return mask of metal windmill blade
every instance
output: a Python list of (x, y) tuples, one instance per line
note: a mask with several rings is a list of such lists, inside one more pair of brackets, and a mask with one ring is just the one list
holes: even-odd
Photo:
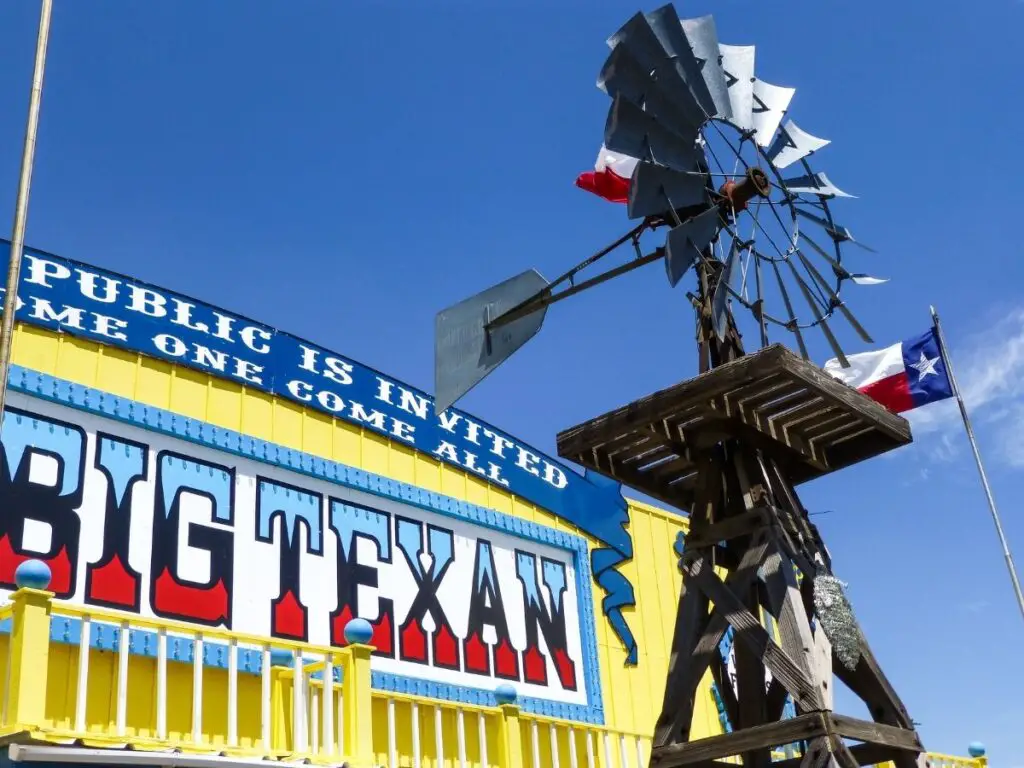
[[(833, 219), (829, 203), (850, 196), (809, 163), (830, 141), (802, 130), (787, 116), (796, 91), (757, 78), (755, 46), (722, 44), (712, 16), (681, 20), (670, 3), (651, 12), (634, 14), (607, 41), (610, 51), (598, 75), (597, 86), (611, 99), (603, 134), (604, 149), (634, 162), (626, 197), (626, 216), (638, 223), (622, 237), (550, 282), (531, 269), (439, 313), (436, 320), (436, 410), (448, 408), (537, 333), (551, 304), (647, 264), (663, 260), (668, 281), (674, 288), (700, 265), (697, 300), (720, 340), (738, 323), (732, 309), (746, 307), (756, 322), (761, 345), (768, 344), (772, 326), (792, 335), (803, 357), (808, 357), (805, 332), (818, 328), (841, 362), (846, 360), (830, 322), (838, 312), (861, 339), (871, 339), (840, 297), (844, 284), (875, 285), (886, 281), (846, 268), (843, 249), (854, 237)], [(578, 280), (582, 272), (625, 244), (631, 244), (635, 257), (585, 280)], [(641, 237), (664, 228), (652, 251), (641, 248)], [(807, 308), (799, 313), (793, 298), (802, 299)]]
[(748, 130), (753, 128), (753, 116), (754, 99), (753, 92), (755, 57), (755, 46), (736, 46), (719, 44), (722, 73), (724, 77), (730, 104), (730, 112), (729, 121), (740, 130)]
[[(768, 207), (779, 224), (790, 223), (785, 236), (773, 240), (756, 213), (752, 214), (753, 226), (740, 237), (740, 220), (734, 215), (747, 209), (730, 211), (734, 216), (725, 224), (733, 238), (726, 254), (721, 247), (717, 256), (723, 263), (710, 301), (715, 333), (722, 339), (727, 331), (728, 298), (733, 298), (750, 310), (759, 327), (762, 344), (768, 343), (767, 327), (774, 324), (792, 333), (803, 356), (808, 356), (802, 331), (818, 327), (837, 358), (845, 364), (845, 356), (829, 321), (838, 312), (862, 340), (871, 341), (868, 334), (839, 296), (846, 280), (858, 285), (877, 285), (886, 281), (849, 270), (843, 264), (842, 244), (855, 242), (849, 230), (833, 221), (828, 201), (851, 196), (831, 181), (825, 173), (812, 171), (808, 160), (831, 142), (800, 129), (787, 115), (796, 89), (771, 84), (755, 76), (755, 47), (718, 44), (717, 65), (710, 66), (709, 40), (718, 36), (710, 16), (681, 22), (695, 55), (705, 63), (703, 70), (709, 92), (728, 97), (728, 112), (718, 98), (715, 121), (704, 128), (703, 137), (725, 134), (716, 124), (727, 124), (737, 135), (739, 150), (733, 144), (734, 154), (740, 161), (743, 144), (753, 144), (757, 166), (769, 179), (772, 194), (757, 198), (755, 208)], [(773, 311), (764, 294), (773, 281), (763, 279), (765, 271), (778, 277), (776, 294), (784, 312)], [(806, 313), (797, 313), (792, 297), (801, 296), (808, 307)], [(756, 284), (753, 297), (748, 290), (748, 282)], [(720, 166), (721, 175), (727, 176), (729, 168)], [(801, 171), (781, 172), (796, 165)], [(712, 154), (710, 145), (705, 141), (705, 149)]]

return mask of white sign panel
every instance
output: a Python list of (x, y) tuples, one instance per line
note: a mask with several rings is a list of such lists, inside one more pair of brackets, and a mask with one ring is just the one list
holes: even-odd
[(0, 500), (0, 587), (12, 589), (14, 568), (28, 557), (46, 560), (54, 577), (50, 587), (63, 599), (259, 635), (344, 646), (344, 627), (354, 616), (368, 620), (373, 627), (374, 671), (400, 680), (414, 678), (459, 688), (492, 690), (504, 680), (513, 684), (521, 696), (587, 708), (595, 705), (586, 680), (596, 678), (586, 547), (582, 540), (496, 513), (125, 401), (101, 407), (123, 416), (115, 419), (92, 412), (83, 400), (76, 408), (12, 392), (4, 425)]

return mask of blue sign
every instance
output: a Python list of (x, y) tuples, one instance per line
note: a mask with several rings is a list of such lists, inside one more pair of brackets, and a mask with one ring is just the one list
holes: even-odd
[[(435, 414), (432, 397), (368, 367), (306, 341), (235, 314), (129, 278), (26, 247), (22, 264), (16, 320), (183, 365), (307, 406), (381, 434), (484, 479), (555, 514), (604, 545), (590, 553), (595, 579), (607, 594), (602, 603), (605, 615), (626, 647), (628, 664), (637, 663), (637, 646), (621, 610), (635, 603), (632, 585), (615, 568), (633, 555), (627, 506), (618, 483), (590, 472), (581, 474), (503, 432), (454, 408)], [(9, 257), (10, 242), (0, 240)]]

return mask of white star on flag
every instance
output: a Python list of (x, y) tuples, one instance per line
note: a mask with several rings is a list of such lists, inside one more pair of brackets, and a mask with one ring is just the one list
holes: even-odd
[(938, 375), (935, 366), (939, 359), (938, 357), (930, 359), (926, 358), (924, 352), (921, 352), (919, 361), (910, 365), (919, 372), (919, 381), (929, 375)]

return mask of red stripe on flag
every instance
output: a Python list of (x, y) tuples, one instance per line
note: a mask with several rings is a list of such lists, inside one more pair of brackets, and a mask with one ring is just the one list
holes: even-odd
[(894, 413), (899, 413), (910, 410), (914, 407), (909, 387), (909, 380), (905, 372), (876, 381), (859, 389), (860, 391), (878, 402)]
[(612, 203), (627, 203), (630, 180), (622, 177), (609, 170), (603, 171), (593, 171), (580, 174), (575, 183), (577, 187), (594, 194)]

